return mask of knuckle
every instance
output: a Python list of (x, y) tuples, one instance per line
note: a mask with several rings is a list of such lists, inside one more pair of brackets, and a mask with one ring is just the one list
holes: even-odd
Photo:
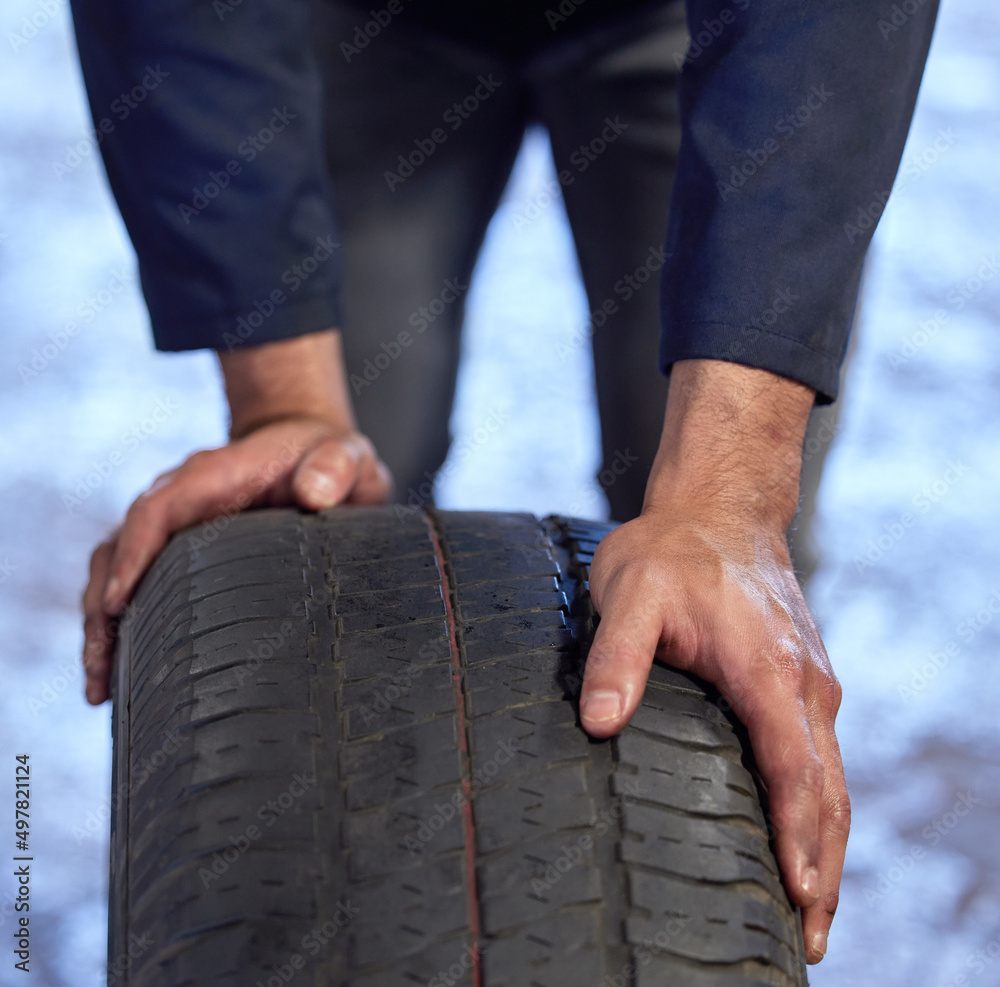
[(189, 455), (183, 464), (186, 469), (199, 469), (211, 464), (219, 458), (219, 450), (197, 450)]
[(823, 790), (825, 770), (822, 760), (815, 754), (808, 755), (800, 767), (798, 779), (799, 788), (812, 796), (819, 797)]
[(825, 812), (830, 830), (838, 836), (845, 838), (850, 829), (852, 816), (852, 810), (849, 797), (846, 791), (831, 798), (825, 808)]
[(333, 440), (327, 445), (327, 462), (336, 469), (344, 471), (354, 468), (363, 457), (365, 450), (349, 439)]
[(831, 918), (835, 915), (839, 904), (839, 886), (821, 895), (820, 904), (824, 912)]
[(801, 649), (797, 643), (785, 637), (772, 644), (768, 650), (768, 657), (771, 665), (779, 671), (785, 683), (798, 693), (802, 692), (805, 681), (805, 670), (803, 666)]
[(91, 554), (90, 559), (92, 567), (99, 562), (103, 557), (108, 555), (113, 552), (115, 545), (115, 539), (108, 539), (99, 543), (94, 549)]
[(805, 666), (809, 674), (809, 683), (811, 692), (820, 699), (823, 704), (832, 708), (839, 706), (843, 692), (841, 684), (828, 661), (821, 656), (810, 654)]
[(843, 688), (838, 678), (831, 672), (824, 674), (822, 688), (823, 694), (834, 717), (840, 708), (843, 696)]
[(163, 502), (163, 487), (155, 489), (151, 488), (141, 493), (131, 504), (126, 513), (123, 536), (128, 534), (127, 530), (143, 523), (146, 518), (159, 512)]

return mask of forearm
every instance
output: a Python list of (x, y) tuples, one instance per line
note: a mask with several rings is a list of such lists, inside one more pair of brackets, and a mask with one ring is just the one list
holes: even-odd
[(647, 486), (644, 511), (677, 510), (679, 506), (697, 515), (710, 510), (716, 517), (721, 513), (739, 524), (754, 523), (783, 534), (797, 507), (802, 441), (816, 393), (807, 386), (768, 371), (717, 360), (683, 360), (674, 365), (660, 445)]
[[(679, 81), (682, 135), (662, 276), (663, 328), (661, 365), (698, 358), (728, 359), (797, 379), (819, 390), (821, 401), (835, 399), (865, 252), (896, 175), (933, 30), (937, 0), (922, 1), (900, 27), (894, 0), (827, 0), (817, 3), (690, 0), (686, 5), (694, 42)], [(710, 23), (719, 34), (706, 43)]]
[(317, 419), (347, 433), (357, 428), (349, 396), (343, 358), (340, 333), (333, 329), (257, 346), (249, 346), (218, 354), (231, 414), (231, 436), (236, 440), (266, 424), (291, 418)]

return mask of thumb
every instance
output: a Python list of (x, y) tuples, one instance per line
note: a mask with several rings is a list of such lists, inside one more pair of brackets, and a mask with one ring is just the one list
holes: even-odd
[(304, 454), (292, 477), (292, 489), (295, 500), (302, 506), (312, 511), (331, 507), (344, 501), (353, 489), (357, 479), (359, 454), (352, 442), (329, 438), (320, 442)]
[(580, 715), (583, 727), (592, 737), (605, 738), (618, 733), (625, 727), (641, 701), (653, 659), (661, 638), (663, 622), (654, 602), (649, 598), (623, 592), (613, 593), (602, 613), (600, 623), (587, 658), (581, 697)]

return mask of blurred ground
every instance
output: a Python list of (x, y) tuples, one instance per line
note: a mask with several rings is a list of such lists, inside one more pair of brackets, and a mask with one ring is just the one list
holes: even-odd
[[(1000, 566), (999, 268), (1000, 196), (994, 176), (1000, 149), (1000, 27), (990, 0), (955, 0), (943, 9), (904, 165), (873, 248), (859, 345), (821, 495), (817, 530), (823, 561), (810, 591), (846, 695), (839, 725), (855, 812), (841, 904), (826, 961), (812, 972), (813, 984), (924, 987), (1000, 984), (1000, 749), (998, 745)], [(153, 353), (132, 255), (93, 154), (71, 155), (89, 130), (65, 3), (12, 0), (2, 14), (0, 89), (8, 112), (0, 140), (0, 309), (5, 341), (0, 369), (0, 458), (4, 508), (0, 522), (0, 670), (12, 686), (0, 694), (0, 751), (11, 769), (15, 751), (32, 756), (33, 972), (17, 973), (6, 947), (0, 960), (0, 984), (95, 987), (103, 982), (110, 750), (109, 709), (88, 709), (80, 698), (78, 601), (90, 549), (157, 472), (224, 437), (223, 406), (211, 359), (205, 354), (160, 356)], [(597, 464), (596, 419), (590, 395), (585, 308), (565, 219), (558, 202), (520, 231), (512, 221), (536, 196), (551, 167), (543, 134), (528, 139), (511, 186), (492, 227), (470, 297), (464, 373), (454, 419), (455, 438), (473, 446), (474, 454), (449, 462), (439, 488), (443, 505), (602, 515), (606, 507), (591, 475)], [(477, 446), (476, 428), (498, 405), (512, 416), (499, 432)], [(9, 943), (11, 875), (0, 877), (0, 935)]]

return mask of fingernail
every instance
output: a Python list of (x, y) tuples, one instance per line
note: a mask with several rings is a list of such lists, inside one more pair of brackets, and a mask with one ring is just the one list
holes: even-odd
[(824, 956), (827, 950), (828, 940), (828, 934), (825, 932), (817, 932), (811, 937), (810, 944), (810, 949), (821, 956)]
[(331, 477), (325, 473), (310, 471), (305, 474), (302, 481), (303, 489), (318, 501), (325, 502), (332, 501), (335, 491), (335, 484)]
[(817, 867), (808, 867), (804, 873), (802, 879), (802, 891), (810, 898), (817, 898), (819, 894), (819, 879)]
[(620, 715), (622, 708), (622, 699), (620, 693), (609, 690), (597, 690), (588, 694), (581, 707), (581, 715), (592, 723), (599, 723), (615, 719)]
[(103, 600), (105, 608), (110, 608), (117, 602), (117, 598), (121, 587), (121, 583), (119, 577), (113, 577), (107, 584)]

